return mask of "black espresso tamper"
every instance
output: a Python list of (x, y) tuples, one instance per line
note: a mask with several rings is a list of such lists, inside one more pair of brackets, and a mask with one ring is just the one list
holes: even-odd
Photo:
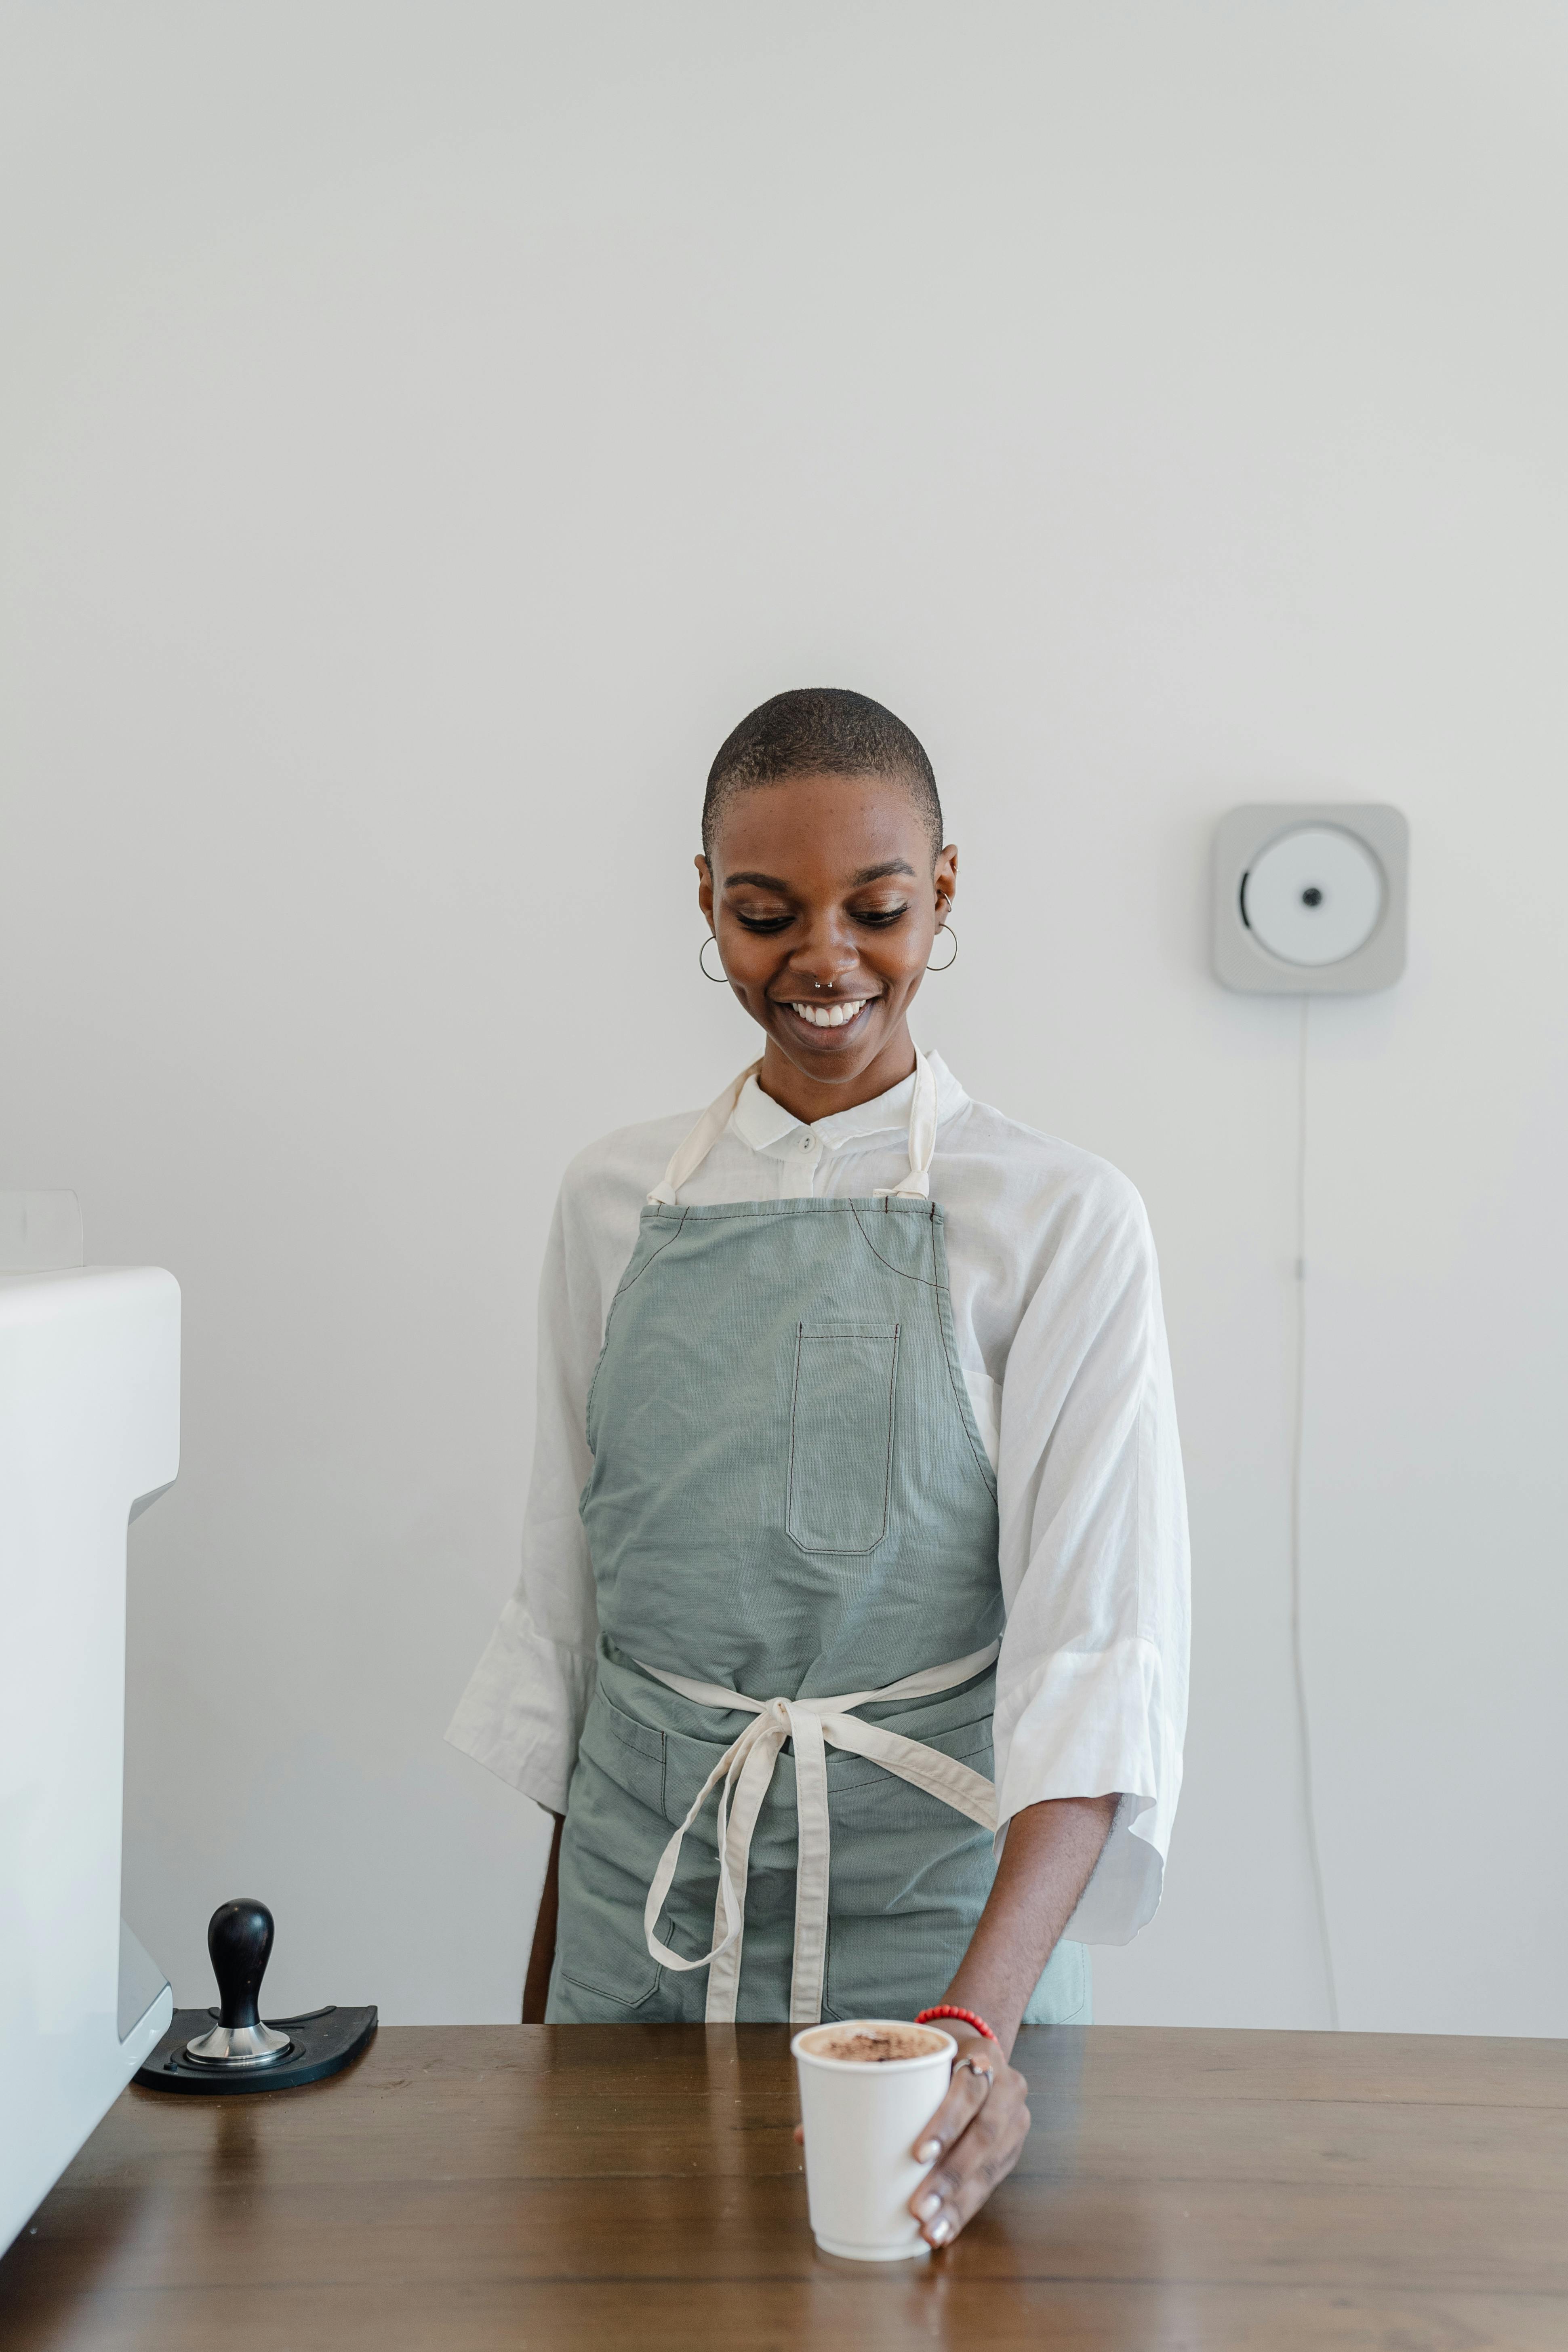
[(251, 1898), (237, 1898), (221, 1905), (210, 1920), (206, 1943), (219, 1994), (219, 2024), (184, 2045), (186, 2061), (205, 2067), (250, 2068), (272, 2065), (290, 2050), (289, 2035), (260, 2021), (258, 1999), (275, 1936), (273, 1916), (265, 1905)]
[(207, 1943), (221, 2003), (219, 2010), (174, 2009), (163, 2038), (132, 2078), (142, 2088), (203, 2096), (289, 2091), (340, 2074), (365, 2050), (377, 2030), (377, 2009), (327, 2006), (264, 2024), (258, 2011), (259, 1991), (273, 1944), (274, 1918), (267, 1905), (251, 1898), (238, 1898), (221, 1905), (209, 1922)]

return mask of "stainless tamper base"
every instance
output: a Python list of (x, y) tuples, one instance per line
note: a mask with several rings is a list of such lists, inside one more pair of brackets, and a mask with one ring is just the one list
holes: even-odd
[(253, 2026), (226, 2027), (221, 2024), (186, 2043), (184, 2056), (194, 2063), (224, 2067), (258, 2066), (275, 2063), (291, 2048), (288, 2035), (260, 2022)]

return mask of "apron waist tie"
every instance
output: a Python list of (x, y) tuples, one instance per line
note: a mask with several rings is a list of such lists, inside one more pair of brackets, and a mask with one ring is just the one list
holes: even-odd
[[(824, 1981), (829, 1884), (830, 1836), (826, 1760), (826, 1745), (863, 1755), (994, 1832), (996, 1825), (995, 1790), (992, 1781), (922, 1742), (856, 1720), (851, 1711), (869, 1703), (933, 1696), (979, 1675), (997, 1658), (1001, 1643), (994, 1642), (960, 1660), (915, 1673), (884, 1687), (833, 1697), (758, 1700), (729, 1688), (644, 1665), (640, 1669), (697, 1705), (750, 1711), (755, 1718), (721, 1757), (661, 1856), (645, 1905), (645, 1930), (649, 1956), (673, 1970), (710, 1969), (705, 2017), (710, 2024), (734, 2023), (740, 1983), (749, 1851), (755, 1824), (784, 1741), (795, 1741), (798, 1852), (790, 2021), (797, 2027), (819, 2021)], [(658, 1938), (655, 1930), (676, 1872), (683, 1841), (714, 1787), (719, 1787), (717, 1833), (719, 1870), (712, 1948), (700, 1958), (685, 1958)]]

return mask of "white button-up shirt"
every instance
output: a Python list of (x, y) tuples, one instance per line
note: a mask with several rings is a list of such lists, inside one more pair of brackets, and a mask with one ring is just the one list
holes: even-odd
[[(1005, 1628), (998, 1665), (994, 1751), (1000, 1821), (1041, 1800), (1120, 1794), (1115, 1827), (1068, 1932), (1083, 1941), (1127, 1942), (1156, 1910), (1180, 1782), (1187, 1696), (1188, 1555), (1184, 1484), (1154, 1247), (1139, 1193), (1109, 1164), (973, 1101), (933, 1055), (939, 1118), (930, 1189), (944, 1211), (952, 1302), (962, 1365), (997, 1479)], [(449, 1727), (448, 1739), (546, 1808), (563, 1812), (595, 1676), (598, 1629), (594, 1576), (577, 1501), (591, 1472), (584, 1407), (611, 1302), (636, 1241), (642, 1205), (696, 1118), (689, 1113), (616, 1131), (581, 1153), (563, 1180), (542, 1278), (536, 1444), (520, 1581)], [(904, 1176), (913, 1077), (872, 1101), (804, 1126), (750, 1078), (717, 1145), (680, 1193), (692, 1202), (869, 1194)]]

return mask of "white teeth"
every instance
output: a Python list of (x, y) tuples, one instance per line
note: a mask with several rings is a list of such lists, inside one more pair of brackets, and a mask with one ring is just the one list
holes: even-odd
[(790, 1008), (799, 1016), (814, 1025), (824, 1028), (840, 1026), (852, 1020), (858, 1015), (867, 1000), (849, 1000), (832, 1007), (796, 1003)]

